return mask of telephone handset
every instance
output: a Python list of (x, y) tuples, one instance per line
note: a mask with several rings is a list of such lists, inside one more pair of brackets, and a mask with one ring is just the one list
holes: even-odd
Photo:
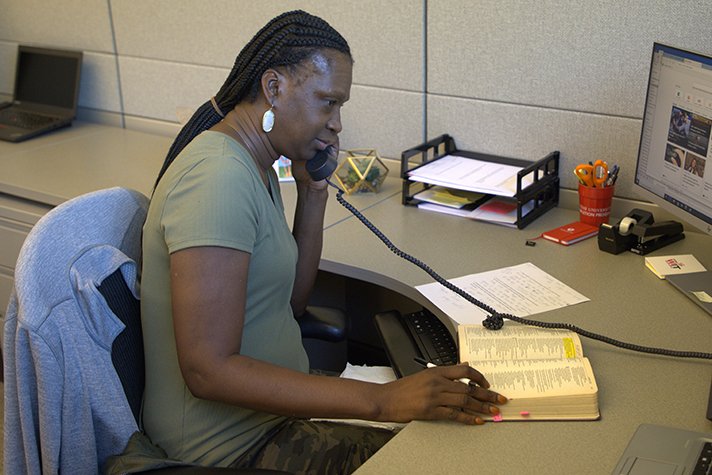
[(320, 181), (326, 179), (335, 171), (337, 164), (337, 160), (334, 154), (334, 148), (330, 146), (319, 152), (306, 163), (306, 169), (313, 181)]

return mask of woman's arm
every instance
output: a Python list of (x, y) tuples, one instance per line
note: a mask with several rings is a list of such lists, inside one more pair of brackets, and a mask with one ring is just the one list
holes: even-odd
[(314, 182), (309, 178), (304, 167), (305, 162), (293, 162), (292, 169), (297, 188), (297, 201), (292, 232), (298, 247), (298, 257), (294, 287), (292, 295), (291, 304), (295, 316), (300, 316), (305, 310), (309, 302), (316, 277), (322, 249), (325, 208), (328, 197), (328, 186), (326, 181)]
[[(495, 393), (484, 389), (488, 384), (480, 373), (465, 365), (433, 368), (395, 382), (381, 385), (346, 379), (309, 375), (263, 362), (240, 354), (245, 307), (249, 253), (218, 247), (196, 247), (175, 252), (171, 256), (171, 291), (178, 358), (182, 374), (191, 392), (198, 397), (285, 416), (344, 418), (405, 422), (415, 419), (448, 419), (470, 424), (483, 422), (478, 417), (455, 409), (462, 408), (490, 414), (499, 412), (497, 408), (489, 404), (506, 402)], [(468, 377), (481, 386), (469, 386), (455, 380)]]

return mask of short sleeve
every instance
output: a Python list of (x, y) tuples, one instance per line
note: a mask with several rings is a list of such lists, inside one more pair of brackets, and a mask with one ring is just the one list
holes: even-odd
[(255, 177), (245, 164), (230, 156), (217, 156), (202, 159), (187, 171), (168, 194), (164, 206), (161, 221), (166, 243), (170, 253), (190, 247), (203, 246), (216, 246), (227, 247), (252, 253), (259, 226), (259, 206), (256, 199)]

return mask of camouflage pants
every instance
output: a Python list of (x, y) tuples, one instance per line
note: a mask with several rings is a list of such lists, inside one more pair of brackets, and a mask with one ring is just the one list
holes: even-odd
[(395, 435), (395, 431), (324, 421), (312, 421), (304, 419), (289, 419), (281, 425), (269, 432), (251, 449), (234, 462), (230, 467), (241, 468), (264, 468), (287, 471), (296, 475), (339, 474), (349, 474), (353, 472)]

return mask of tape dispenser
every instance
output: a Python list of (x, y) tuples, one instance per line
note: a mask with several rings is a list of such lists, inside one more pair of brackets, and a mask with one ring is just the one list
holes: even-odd
[(618, 254), (627, 250), (637, 254), (643, 255), (685, 238), (682, 223), (674, 221), (654, 222), (653, 215), (649, 212), (638, 209), (633, 209), (615, 225), (601, 224), (598, 236), (599, 249), (613, 254)]

